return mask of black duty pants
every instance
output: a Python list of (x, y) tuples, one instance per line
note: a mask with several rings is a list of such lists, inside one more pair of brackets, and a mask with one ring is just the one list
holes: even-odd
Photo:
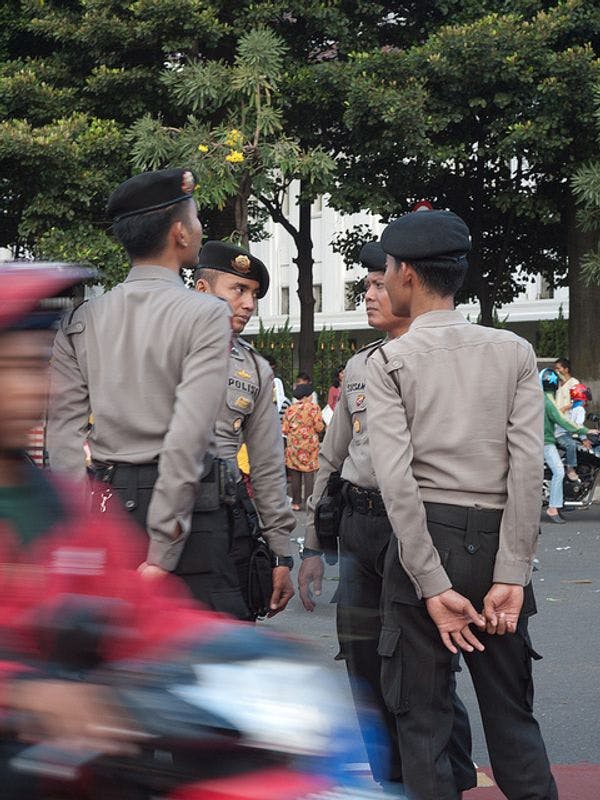
[[(453, 657), (444, 645), (423, 601), (418, 599), (411, 581), (399, 562), (397, 543), (394, 537), (385, 559), (382, 602), (383, 622), (380, 650), (382, 657), (382, 690), (387, 706), (395, 714), (406, 789), (414, 800), (456, 800), (457, 794), (452, 771), (449, 746), (454, 716), (452, 700), (448, 687)], [(536, 611), (532, 588), (529, 584), (516, 634), (500, 636), (477, 633), (486, 650), (462, 654), (471, 674), (477, 696), (495, 781), (509, 800), (556, 800), (558, 795), (539, 728), (533, 714), (532, 658), (540, 658), (532, 649), (527, 629), (527, 618)], [(492, 584), (494, 563), (498, 547), (501, 512), (425, 503), (429, 531), (455, 590), (468, 598), (478, 610), (482, 610), (482, 600)]]
[[(219, 496), (217, 470), (213, 469), (212, 473), (203, 480), (192, 515), (191, 530), (174, 573), (185, 582), (194, 598), (213, 610), (229, 614), (241, 620), (253, 620), (248, 607), (248, 576), (250, 556), (252, 551), (252, 540), (246, 515), (238, 498), (233, 505), (222, 505)], [(157, 464), (130, 465), (114, 465), (109, 474), (110, 484), (106, 487), (117, 495), (131, 516), (145, 531), (147, 513), (157, 475)], [(110, 511), (110, 502), (103, 504), (101, 494), (96, 499), (96, 505)]]
[[(337, 596), (337, 625), (341, 656), (345, 659), (355, 702), (361, 719), (360, 709), (366, 702), (373, 704), (380, 714), (388, 734), (388, 742), (383, 743), (374, 739), (367, 723), (363, 729), (365, 744), (373, 776), (378, 781), (402, 781), (402, 771), (395, 716), (385, 705), (380, 684), (381, 660), (378, 651), (381, 629), (380, 604), (384, 559), (390, 541), (391, 529), (387, 516), (377, 516), (360, 513), (346, 506), (343, 511), (339, 534), (340, 540), (340, 582)], [(461, 790), (476, 786), (476, 775), (471, 756), (471, 734), (467, 711), (454, 690), (455, 682), (453, 673), (451, 679), (454, 723), (450, 743), (450, 757), (456, 785)]]

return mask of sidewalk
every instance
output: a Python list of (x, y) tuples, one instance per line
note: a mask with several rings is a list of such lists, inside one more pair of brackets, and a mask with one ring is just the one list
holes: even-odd
[[(597, 800), (600, 795), (600, 764), (592, 764), (585, 762), (577, 764), (568, 764), (552, 765), (552, 770), (557, 784), (560, 800)], [(479, 782), (479, 787), (463, 793), (464, 800), (506, 800), (504, 796), (494, 783), (491, 777), (491, 771), (487, 766), (478, 770)]]

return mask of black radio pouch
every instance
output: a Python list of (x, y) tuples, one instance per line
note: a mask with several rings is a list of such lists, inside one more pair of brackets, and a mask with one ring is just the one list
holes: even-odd
[(248, 578), (248, 603), (250, 611), (255, 618), (264, 618), (270, 610), (270, 602), (273, 590), (272, 569), (272, 552), (266, 541), (260, 536), (253, 538), (253, 548), (250, 559)]
[(339, 472), (332, 472), (329, 477), (325, 491), (317, 503), (315, 510), (315, 529), (321, 548), (324, 553), (326, 562), (331, 565), (337, 563), (338, 557), (338, 536), (343, 508), (343, 499), (342, 490), (343, 482)]

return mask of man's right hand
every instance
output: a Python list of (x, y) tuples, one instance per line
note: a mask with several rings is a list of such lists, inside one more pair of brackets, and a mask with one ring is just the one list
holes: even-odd
[(161, 578), (169, 574), (167, 571), (155, 565), (149, 564), (147, 562), (143, 562), (138, 568), (138, 572), (146, 579), (154, 579)]
[(474, 624), (481, 630), (485, 630), (486, 619), (477, 612), (469, 600), (454, 590), (450, 589), (425, 600), (428, 613), (436, 625), (443, 643), (452, 653), (456, 654), (459, 648), (468, 652), (475, 650), (483, 651), (484, 647), (469, 627), (470, 622)]
[[(306, 610), (312, 612), (316, 605), (314, 598), (321, 595), (324, 570), (323, 559), (319, 556), (310, 556), (301, 561), (298, 578), (298, 586), (301, 600)], [(311, 584), (314, 585), (311, 591)]]

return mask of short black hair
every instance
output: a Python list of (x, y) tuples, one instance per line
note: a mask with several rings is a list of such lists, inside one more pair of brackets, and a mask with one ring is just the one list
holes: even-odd
[[(421, 260), (409, 262), (423, 285), (432, 292), (442, 297), (454, 296), (462, 286), (467, 273), (466, 261), (454, 264), (446, 261), (442, 262), (434, 260)], [(402, 260), (394, 257), (397, 271)]]
[(219, 277), (223, 273), (218, 270), (206, 267), (198, 267), (194, 272), (193, 281), (194, 279), (194, 285), (200, 280), (205, 280), (211, 288), (214, 288)]
[(564, 357), (563, 357), (556, 359), (554, 363), (561, 366), (569, 371), (570, 374), (571, 370), (571, 364), (570, 360)]
[(339, 376), (339, 373), (343, 371), (345, 367), (342, 365), (340, 366), (339, 366), (334, 370), (332, 384), (334, 388), (339, 388), (341, 383)]
[(308, 382), (311, 383), (312, 381), (310, 374), (305, 371), (300, 371), (297, 376), (297, 380), (303, 380)]
[(190, 210), (189, 202), (183, 201), (167, 207), (126, 217), (112, 224), (112, 232), (115, 237), (123, 246), (131, 258), (147, 258), (158, 254), (165, 248), (168, 232), (174, 222), (187, 220)]

